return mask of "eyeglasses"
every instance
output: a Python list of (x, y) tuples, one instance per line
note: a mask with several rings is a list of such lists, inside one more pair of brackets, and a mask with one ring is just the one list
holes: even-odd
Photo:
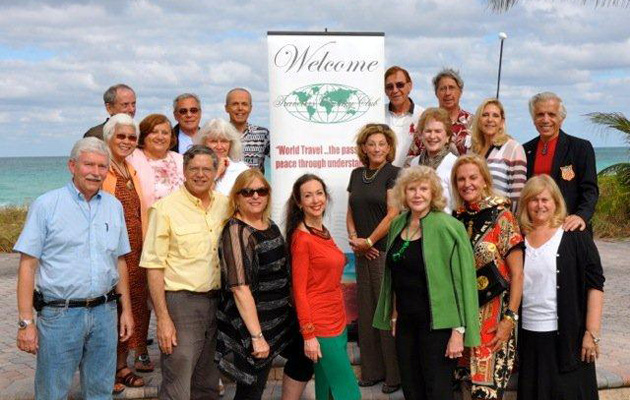
[(189, 112), (194, 115), (198, 114), (200, 110), (199, 108), (194, 108), (194, 107), (189, 109), (185, 108), (181, 108), (177, 110), (177, 113), (182, 116), (188, 114)]
[(404, 88), (407, 83), (408, 82), (396, 82), (394, 83), (389, 83), (385, 85), (385, 89), (388, 91), (392, 91), (394, 88), (394, 86), (398, 89), (400, 90)]
[(196, 175), (197, 174), (200, 172), (204, 174), (205, 175), (209, 175), (213, 173), (214, 171), (214, 169), (206, 167), (198, 168), (200, 167), (190, 167), (186, 169), (191, 173)]
[(256, 192), (260, 197), (266, 197), (269, 193), (269, 189), (264, 187), (260, 187), (262, 188), (251, 189), (253, 188), (245, 188), (241, 189), (238, 193), (244, 197), (248, 198), (253, 196)]
[(137, 142), (138, 137), (135, 135), (127, 135), (120, 133), (115, 135), (116, 139), (120, 140), (121, 141), (127, 139), (134, 142)]

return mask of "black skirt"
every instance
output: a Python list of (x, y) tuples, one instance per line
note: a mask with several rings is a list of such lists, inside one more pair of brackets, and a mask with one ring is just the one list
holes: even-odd
[(557, 331), (547, 332), (538, 332), (528, 331), (523, 329), (519, 338), (519, 361), (518, 400), (594, 400), (598, 398), (595, 363), (588, 363), (580, 362), (577, 369), (567, 372), (560, 372), (558, 367), (557, 344)]

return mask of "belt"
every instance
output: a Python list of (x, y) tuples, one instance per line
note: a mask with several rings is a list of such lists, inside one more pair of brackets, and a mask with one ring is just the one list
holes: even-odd
[(86, 299), (68, 300), (54, 300), (44, 303), (43, 306), (55, 307), (59, 308), (64, 307), (74, 308), (79, 307), (92, 308), (118, 299), (120, 295), (116, 293), (113, 288), (111, 291), (104, 295), (98, 297)]

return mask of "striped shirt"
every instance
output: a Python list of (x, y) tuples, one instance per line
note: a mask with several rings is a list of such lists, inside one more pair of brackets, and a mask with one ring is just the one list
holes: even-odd
[(270, 153), (270, 135), (268, 129), (247, 123), (247, 129), (242, 133), (241, 140), (243, 152), (243, 160), (249, 167), (258, 169), (264, 174), (264, 169), (265, 159)]
[(493, 187), (497, 194), (509, 198), (512, 203), (511, 210), (515, 211), (522, 190), (526, 181), (527, 165), (526, 156), (522, 145), (510, 138), (506, 143), (499, 147), (494, 145), (487, 154), (486, 159), (490, 172), (493, 178)]

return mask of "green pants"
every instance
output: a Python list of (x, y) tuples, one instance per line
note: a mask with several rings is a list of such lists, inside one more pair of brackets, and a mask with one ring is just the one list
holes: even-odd
[(354, 372), (347, 354), (347, 330), (344, 330), (339, 336), (333, 337), (317, 337), (322, 355), (318, 362), (314, 364), (315, 379), (316, 400), (328, 400), (331, 398), (335, 400), (356, 400), (361, 399), (361, 395)]

